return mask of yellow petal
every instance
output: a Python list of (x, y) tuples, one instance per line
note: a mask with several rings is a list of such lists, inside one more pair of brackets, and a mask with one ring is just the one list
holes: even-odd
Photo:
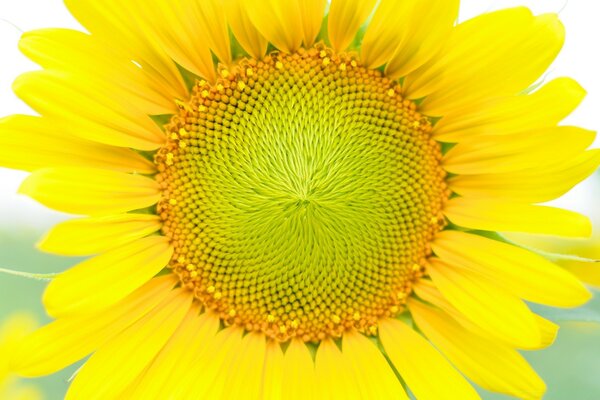
[(597, 263), (593, 264), (585, 262), (569, 261), (561, 263), (562, 267), (569, 271), (580, 279), (588, 284), (596, 287), (600, 287), (600, 267)]
[(355, 331), (348, 331), (344, 333), (342, 344), (342, 353), (343, 363), (348, 365), (361, 399), (375, 399), (408, 400), (407, 396), (402, 385), (382, 353), (375, 343), (361, 334)]
[(262, 381), (261, 396), (260, 398), (266, 400), (284, 400), (285, 398), (282, 391), (284, 355), (282, 351), (279, 343), (271, 340), (267, 344), (265, 356)]
[(451, 173), (463, 175), (498, 174), (528, 170), (534, 168), (552, 168), (552, 166), (562, 166), (562, 162), (570, 160), (574, 157), (579, 155), (593, 143), (596, 136), (595, 132), (575, 127), (561, 126), (522, 132), (517, 134), (484, 136), (462, 142), (453, 147), (444, 155), (443, 162), (444, 169)]
[(165, 267), (170, 260), (173, 250), (167, 237), (154, 236), (141, 239), (85, 261), (70, 269), (60, 274), (50, 282), (44, 294), (44, 303), (49, 314), (55, 316), (74, 314), (80, 314), (99, 310), (109, 306), (122, 299), (147, 282)]
[(246, 12), (249, 18), (258, 31), (270, 42), (282, 51), (290, 53), (295, 51), (301, 46), (303, 38), (303, 24), (299, 2), (296, 0), (284, 1), (276, 0), (249, 0), (244, 3)]
[(265, 54), (267, 50), (268, 42), (253, 25), (249, 17), (243, 4), (243, 0), (224, 0), (223, 6), (226, 13), (229, 25), (237, 40), (246, 52), (252, 57), (256, 59), (261, 59)]
[(558, 78), (549, 82), (533, 93), (528, 95), (520, 95), (496, 98), (487, 102), (453, 113), (446, 114), (435, 126), (434, 135), (438, 140), (448, 142), (459, 142), (467, 138), (478, 137), (482, 135), (504, 135), (555, 126), (574, 110), (581, 102), (585, 96), (586, 92), (577, 82), (569, 78)]
[(26, 194), (48, 207), (61, 211), (77, 214), (100, 215), (112, 214), (149, 207), (157, 203), (160, 198), (158, 185), (154, 180), (141, 176), (93, 168), (78, 168), (63, 167), (38, 170), (26, 178), (19, 189), (19, 193)]
[[(184, 12), (191, 10), (197, 4), (199, 8), (199, 12), (196, 18), (192, 18), (190, 22), (194, 25), (201, 21), (203, 22), (205, 29), (202, 33), (208, 42), (211, 49), (215, 54), (219, 60), (227, 65), (231, 64), (232, 60), (230, 45), (229, 32), (225, 13), (221, 0), (205, 0), (200, 2), (193, 0), (186, 0), (189, 2), (183, 4), (190, 6), (182, 8)], [(173, 3), (169, 2), (167, 6), (171, 7)], [(179, 16), (183, 18), (185, 14)], [(173, 29), (169, 27), (169, 32)]]
[(528, 9), (521, 7), (484, 14), (458, 25), (450, 36), (441, 56), (408, 76), (405, 82), (406, 91), (411, 98), (419, 98), (427, 96), (420, 107), (426, 114), (441, 116), (472, 106), (488, 98), (519, 93), (530, 85), (542, 74), (557, 55), (564, 41), (564, 28), (555, 15), (545, 14), (534, 18)]
[[(590, 285), (600, 287), (600, 263), (589, 262), (600, 258), (600, 239), (599, 232), (595, 232), (593, 236), (585, 239), (577, 238), (549, 238), (544, 236), (513, 233), (503, 234), (507, 239), (519, 245), (552, 255), (558, 255), (556, 263), (571, 273), (583, 282)], [(559, 255), (565, 255), (582, 257), (580, 261), (562, 257)]]
[(235, 357), (241, 346), (243, 330), (235, 325), (219, 331), (209, 342), (205, 344), (207, 350), (202, 353), (200, 357), (196, 357), (195, 365), (202, 365), (203, 369), (193, 368), (182, 378), (180, 377), (182, 384), (181, 393), (172, 394), (173, 398), (196, 399), (220, 399), (226, 388), (227, 380), (228, 375), (234, 367)]
[(489, 329), (485, 323), (480, 325), (478, 320), (471, 320), (468, 316), (462, 313), (451, 304), (431, 281), (426, 279), (421, 279), (413, 287), (414, 293), (421, 299), (439, 308), (449, 315), (463, 327), (474, 333), (484, 337), (492, 337), (498, 339), (502, 339), (494, 329)]
[(328, 21), (328, 29), (329, 39), (332, 45), (333, 49), (339, 52), (346, 50), (353, 40), (362, 24), (367, 20), (377, 4), (377, 0), (332, 0), (330, 7)]
[(488, 338), (505, 343), (511, 347), (529, 350), (535, 350), (544, 348), (552, 344), (556, 336), (558, 329), (557, 325), (534, 313), (534, 318), (540, 332), (541, 338), (540, 342), (529, 345), (523, 345), (522, 340), (517, 339), (517, 342), (506, 336), (502, 336), (501, 332), (496, 331), (492, 326), (488, 326), (482, 321), (471, 319), (466, 315), (457, 310), (430, 281), (422, 279), (413, 287), (418, 297), (439, 308), (452, 318), (463, 327), (473, 333), (479, 336)]
[[(145, 2), (110, 0), (99, 2), (95, 0), (65, 0), (66, 5), (73, 16), (96, 37), (117, 52), (138, 63), (153, 81), (159, 82), (171, 98), (188, 99), (188, 91), (181, 75), (176, 65), (157, 39), (155, 29), (164, 27), (177, 35), (172, 25), (167, 25), (160, 14), (152, 14), (159, 20), (148, 20), (144, 9), (155, 7), (157, 3), (153, 3), (151, 7)], [(179, 30), (182, 21), (178, 21), (177, 26)]]
[(448, 362), (441, 354), (434, 349), (432, 345), (410, 327), (395, 319), (388, 318), (380, 321), (379, 328), (380, 338), (390, 360), (413, 394), (420, 400), (437, 400), (447, 398), (466, 400), (480, 398), (472, 387)]
[(560, 327), (555, 323), (535, 314), (537, 324), (540, 330), (541, 338), (541, 342), (539, 347), (536, 348), (540, 349), (548, 347), (553, 344), (557, 336)]
[(432, 248), (436, 255), (447, 263), (454, 265), (471, 269), (489, 278), (509, 291), (526, 300), (549, 305), (563, 307), (571, 307), (581, 305), (590, 299), (591, 295), (579, 280), (553, 263), (538, 255), (518, 247), (475, 235), (457, 231), (449, 230), (439, 233), (432, 244)]
[(108, 146), (84, 140), (66, 134), (51, 121), (43, 118), (21, 115), (14, 115), (0, 119), (0, 165), (11, 168), (32, 171), (37, 169), (50, 167), (79, 166), (108, 169), (123, 172), (133, 172), (146, 174), (155, 173), (155, 168), (152, 163), (137, 153), (129, 149)]
[(546, 388), (544, 383), (527, 362), (517, 351), (505, 345), (479, 336), (470, 332), (461, 326), (441, 311), (425, 305), (419, 301), (411, 300), (409, 306), (412, 315), (419, 328), (430, 341), (464, 374), (480, 386), (490, 391), (508, 394), (520, 398), (541, 398)]
[[(420, 3), (397, 0), (382, 0), (377, 7), (372, 19), (368, 25), (360, 49), (361, 60), (367, 68), (376, 68), (388, 62), (399, 45), (406, 41), (410, 31), (416, 27), (409, 25)], [(394, 79), (398, 77), (390, 77)]]
[(119, 394), (127, 388), (141, 372), (145, 369), (171, 336), (183, 319), (190, 307), (193, 297), (187, 290), (176, 289), (170, 292), (165, 300), (152, 311), (109, 341), (96, 351), (78, 372), (67, 393), (65, 400), (80, 399), (119, 398)]
[[(200, 316), (200, 304), (194, 303), (187, 313), (182, 322), (143, 374), (139, 376), (127, 392), (127, 399), (161, 398), (158, 393), (164, 390), (163, 386), (167, 386), (172, 388), (179, 382), (173, 377), (171, 383), (169, 378), (173, 375), (185, 353), (190, 351), (197, 339), (196, 333), (203, 330), (203, 320)], [(216, 325), (212, 334), (214, 335), (216, 331)]]
[(129, 6), (131, 14), (138, 14), (134, 17), (139, 21), (140, 29), (172, 58), (179, 64), (195, 74), (212, 81), (216, 78), (215, 70), (210, 49), (212, 48), (220, 59), (228, 64), (231, 59), (225, 16), (223, 11), (215, 9), (215, 0), (196, 1), (192, 0), (182, 0), (175, 2), (155, 2), (152, 7), (147, 7), (145, 2), (138, 0), (133, 0)]
[(16, 348), (12, 367), (14, 371), (21, 375), (29, 377), (35, 377), (53, 373), (85, 357), (141, 318), (163, 301), (177, 282), (171, 275), (153, 279), (118, 303), (100, 312), (60, 318), (39, 329), (24, 339)]
[(208, 311), (198, 316), (197, 307), (192, 307), (190, 312), (196, 315), (195, 319), (183, 323), (181, 335), (170, 339), (169, 349), (165, 348), (154, 361), (152, 365), (140, 380), (139, 384), (135, 389), (134, 394), (141, 399), (155, 398), (159, 399), (178, 398), (176, 394), (187, 384), (181, 378), (186, 374), (197, 367), (196, 358), (205, 352), (207, 345), (211, 345), (219, 327), (220, 319), (215, 313)]
[[(191, 0), (182, 0), (175, 2), (155, 2), (152, 7), (144, 7), (141, 1), (133, 1), (133, 6), (139, 9), (138, 19), (142, 30), (160, 46), (175, 61), (188, 70), (204, 78), (211, 80), (215, 79), (215, 71), (209, 46), (212, 36), (207, 28), (201, 8), (201, 2), (195, 2)], [(204, 40), (197, 40), (200, 36)]]
[(600, 163), (600, 150), (596, 149), (575, 154), (568, 160), (557, 160), (557, 164), (549, 166), (537, 166), (523, 171), (495, 174), (460, 175), (448, 180), (449, 186), (455, 193), (471, 198), (484, 198), (505, 199), (509, 202), (536, 203), (546, 202), (557, 198), (566, 193), (579, 183), (596, 171)]
[(79, 256), (97, 254), (123, 245), (151, 234), (159, 230), (162, 224), (158, 216), (145, 214), (122, 214), (120, 215), (91, 218), (76, 219), (65, 221), (54, 226), (38, 245), (41, 250), (56, 254), (71, 256)]
[(205, 375), (203, 374), (200, 379), (201, 385), (201, 390), (195, 390), (191, 393), (199, 398), (213, 399), (225, 399), (225, 393), (231, 389), (229, 384), (234, 385), (230, 380), (231, 372), (236, 366), (237, 357), (242, 347), (243, 338), (241, 337), (242, 329), (236, 329), (236, 334), (232, 336), (231, 344), (224, 345), (225, 350), (220, 353), (213, 362), (213, 366), (207, 369), (212, 372)]
[(113, 92), (117, 96), (126, 96), (128, 101), (135, 104), (141, 110), (153, 115), (174, 113), (178, 110), (173, 100), (176, 93), (171, 89), (151, 78), (145, 69), (139, 68), (127, 57), (114, 51), (112, 47), (107, 45), (93, 36), (78, 31), (66, 29), (43, 29), (24, 33), (19, 43), (19, 48), (26, 56), (46, 69), (68, 71), (77, 75), (80, 81), (101, 81), (108, 91)]
[(42, 116), (61, 121), (59, 127), (69, 134), (108, 145), (146, 150), (155, 150), (165, 142), (165, 135), (146, 113), (128, 102), (127, 96), (120, 96), (105, 89), (102, 81), (87, 81), (71, 73), (45, 70), (26, 73), (18, 77), (13, 84), (14, 92)]
[(288, 400), (299, 400), (314, 399), (316, 394), (313, 391), (317, 389), (314, 363), (309, 351), (304, 342), (298, 339), (292, 339), (284, 355), (283, 370), (282, 393), (282, 398)]
[(513, 204), (504, 202), (500, 200), (475, 199), (464, 197), (451, 199), (447, 204), (444, 212), (450, 221), (458, 225), (474, 229), (493, 231), (537, 233), (549, 235), (580, 237), (589, 237), (591, 233), (591, 224), (588, 218), (577, 213), (570, 211), (552, 207), (522, 204)]
[(227, 382), (221, 398), (224, 400), (236, 400), (244, 398), (253, 399), (259, 399), (262, 385), (262, 376), (263, 372), (261, 362), (265, 358), (266, 350), (266, 339), (264, 334), (255, 332), (249, 332), (242, 340), (241, 346), (236, 356), (234, 364), (221, 371), (222, 379)]
[(540, 343), (541, 336), (533, 314), (521, 300), (503, 288), (499, 287), (492, 281), (484, 276), (473, 271), (446, 263), (437, 259), (431, 259), (428, 272), (437, 288), (455, 308), (480, 326), (485, 326), (487, 330), (492, 330), (512, 343), (516, 343), (519, 347), (524, 346), (534, 346)]
[(315, 363), (315, 370), (317, 381), (317, 390), (323, 398), (334, 400), (355, 399), (360, 400), (361, 398), (358, 389), (355, 385), (355, 381), (352, 375), (353, 373), (349, 366), (345, 363), (342, 355), (336, 344), (330, 338), (320, 342), (317, 352)]
[(438, 54), (451, 31), (458, 14), (459, 0), (432, 0), (412, 2), (401, 0), (382, 0), (368, 27), (361, 46), (361, 58), (366, 65), (373, 68), (386, 64), (386, 75), (392, 79), (397, 79), (413, 71)]
[(314, 43), (315, 39), (319, 33), (324, 16), (327, 0), (302, 0), (297, 4), (299, 4), (303, 28), (303, 39), (304, 47), (307, 48), (311, 47)]

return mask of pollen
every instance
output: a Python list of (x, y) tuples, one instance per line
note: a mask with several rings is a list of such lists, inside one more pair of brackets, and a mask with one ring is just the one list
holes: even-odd
[(246, 59), (222, 73), (215, 83), (196, 84), (192, 96), (165, 128), (168, 140), (155, 156), (162, 199), (156, 208), (163, 223), (163, 234), (170, 238), (176, 251), (169, 266), (202, 305), (217, 312), (225, 325), (238, 325), (249, 331), (258, 331), (283, 342), (297, 337), (307, 342), (339, 337), (349, 328), (375, 336), (379, 319), (401, 314), (415, 279), (423, 275), (433, 236), (445, 225), (437, 219), (449, 194), (440, 165), (441, 149), (431, 136), (431, 123), (417, 112), (415, 103), (403, 98), (392, 81), (378, 71), (364, 68), (352, 54), (339, 54), (321, 45), (291, 54), (271, 53), (261, 60)]

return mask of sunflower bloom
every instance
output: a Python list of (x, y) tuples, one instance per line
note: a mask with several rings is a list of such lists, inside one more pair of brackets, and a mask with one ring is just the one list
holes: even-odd
[(18, 341), (36, 329), (37, 323), (31, 315), (24, 313), (14, 313), (0, 324), (0, 398), (6, 400), (43, 400), (43, 395), (33, 386), (19, 383), (10, 372), (9, 364), (14, 350), (17, 345)]
[(32, 171), (19, 190), (52, 209), (85, 216), (56, 225), (39, 245), (45, 252), (92, 257), (59, 275), (48, 286), (43, 301), (55, 321), (31, 334), (16, 351), (13, 368), (21, 375), (33, 377), (52, 373), (90, 355), (70, 386), (66, 399), (407, 399), (409, 390), (418, 400), (479, 398), (466, 377), (483, 388), (523, 398), (541, 398), (546, 387), (517, 350), (543, 348), (553, 342), (558, 326), (533, 313), (524, 301), (568, 308), (585, 303), (591, 295), (576, 277), (539, 255), (502, 241), (494, 232), (520, 232), (569, 237), (590, 236), (589, 219), (570, 211), (537, 205), (561, 195), (598, 168), (600, 151), (587, 149), (594, 140), (594, 132), (557, 124), (581, 103), (585, 91), (571, 78), (557, 78), (534, 91), (528, 90), (558, 54), (565, 37), (556, 15), (533, 16), (525, 7), (489, 13), (456, 25), (459, 0), (402, 1), (398, 0), (234, 0), (124, 1), (66, 0), (68, 8), (91, 34), (57, 28), (25, 33), (19, 47), (44, 69), (19, 76), (13, 88), (41, 117), (11, 116), (0, 124), (0, 158), (2, 165)]

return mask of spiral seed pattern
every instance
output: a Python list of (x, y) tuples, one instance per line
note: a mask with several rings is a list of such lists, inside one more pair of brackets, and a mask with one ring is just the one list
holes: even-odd
[(439, 145), (430, 137), (431, 123), (417, 112), (416, 104), (402, 98), (399, 87), (377, 71), (366, 69), (350, 54), (335, 54), (326, 47), (319, 46), (290, 55), (274, 53), (260, 61), (244, 60), (231, 70), (222, 69), (217, 83), (197, 82), (189, 102), (180, 104), (181, 111), (166, 127), (169, 141), (155, 156), (163, 197), (157, 209), (164, 223), (163, 234), (171, 238), (176, 250), (170, 267), (205, 307), (216, 310), (226, 324), (237, 324), (281, 341), (296, 337), (316, 342), (327, 337), (339, 337), (346, 329), (355, 328), (367, 334), (375, 334), (378, 319), (401, 312), (415, 278), (422, 274), (433, 236), (443, 227), (442, 207), (448, 196)]

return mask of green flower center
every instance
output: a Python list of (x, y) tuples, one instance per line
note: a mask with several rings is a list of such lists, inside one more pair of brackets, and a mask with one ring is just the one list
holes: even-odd
[(379, 318), (399, 313), (430, 252), (429, 242), (444, 222), (440, 212), (447, 196), (439, 146), (430, 136), (431, 124), (416, 111), (415, 103), (402, 99), (394, 83), (377, 72), (363, 68), (350, 55), (333, 55), (329, 49), (319, 47), (289, 55), (273, 53), (261, 61), (243, 60), (233, 71), (221, 70), (221, 78), (213, 85), (199, 81), (190, 100), (167, 127), (170, 140), (155, 156), (164, 197), (157, 209), (164, 222), (163, 233), (172, 239), (176, 251), (170, 267), (203, 305), (218, 312), (226, 324), (237, 324), (283, 341), (295, 336), (314, 342), (352, 328), (373, 334)]

